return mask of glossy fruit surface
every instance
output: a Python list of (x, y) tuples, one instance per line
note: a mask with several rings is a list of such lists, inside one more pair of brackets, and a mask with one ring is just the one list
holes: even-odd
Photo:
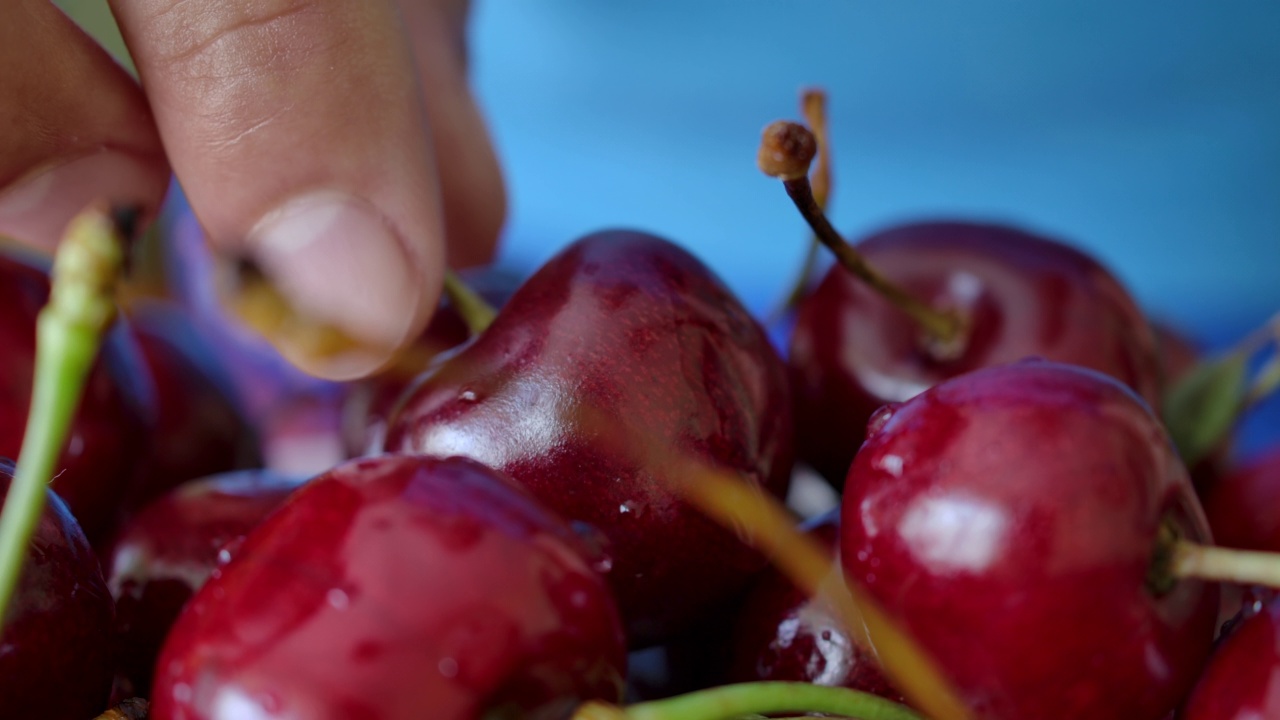
[(916, 323), (841, 268), (835, 266), (800, 306), (788, 361), (793, 373), (800, 456), (838, 487), (845, 477), (872, 413), (886, 403), (904, 401), (936, 383), (968, 371), (1034, 356), (1093, 368), (1123, 381), (1158, 409), (1160, 396), (1159, 367), (1152, 332), (1142, 313), (1118, 281), (1093, 259), (1070, 247), (1008, 227), (964, 222), (924, 222), (901, 225), (872, 235), (856, 246), (872, 266), (919, 298), (938, 308), (957, 310), (969, 319), (970, 329), (963, 351), (954, 359), (938, 360), (926, 350)]
[(108, 568), (108, 586), (116, 602), (116, 627), (120, 668), (132, 691), (128, 694), (147, 695), (161, 644), (186, 602), (200, 588), (218, 565), (227, 562), (235, 545), (300, 485), (302, 480), (265, 471), (240, 471), (189, 482), (146, 506), (126, 523), (103, 564)]
[(152, 706), (155, 720), (325, 719), (398, 720), (474, 720), (481, 717), (564, 718), (584, 698), (619, 699), (625, 659), (621, 626), (606, 584), (584, 554), (579, 537), (502, 476), (469, 460), (386, 455), (347, 463), (308, 483), (251, 534), (233, 557), (193, 598), (169, 637), (159, 663)]
[[(470, 331), (465, 320), (446, 295), (422, 334), (401, 355), (402, 360), (376, 375), (351, 384), (344, 406), (344, 429), (349, 455), (353, 457), (379, 452), (384, 442), (389, 417), (397, 401), (416, 377), (426, 370), (435, 358), (464, 344), (470, 337)], [(501, 307), (521, 283), (519, 275), (492, 267), (459, 271), (458, 276), (462, 282), (492, 307)]]
[(131, 305), (129, 316), (155, 387), (157, 417), (151, 443), (140, 473), (126, 499), (126, 511), (134, 510), (186, 481), (236, 469), (260, 466), (262, 462), (254, 433), (232, 398), (229, 382), (213, 364), (213, 355), (206, 341), (195, 332), (189, 315), (177, 306), (160, 300)]
[[(117, 323), (104, 337), (101, 353), (87, 381), (52, 486), (68, 506), (90, 541), (96, 544), (108, 536), (120, 506), (147, 447), (146, 432), (154, 418), (154, 391), (131, 333), (123, 323)], [(0, 255), (0, 364), (0, 456), (17, 458), (26, 426), (33, 379), (36, 317), (48, 299), (49, 281), (46, 269), (8, 255)]]
[[(106, 709), (112, 676), (111, 630), (113, 606), (96, 559), (75, 519), (54, 492), (47, 491), (45, 509), (39, 520), (15, 595), (0, 630), (0, 713), (7, 720), (89, 720)], [(0, 497), (9, 490), (13, 465), (0, 460)]]
[(1215, 633), (1218, 587), (1194, 581), (1177, 582), (1159, 594), (1147, 585), (1161, 522), (1173, 522), (1184, 538), (1207, 543), (1209, 530), (1189, 481), (1161, 425), (1136, 395), (1114, 380), (1093, 371), (1051, 362), (1025, 361), (959, 376), (878, 414), (849, 474), (842, 503), (841, 558), (848, 579), (861, 585), (932, 654), (979, 716), (988, 720), (1007, 718), (1159, 720), (1181, 700), (1203, 665)]
[(1257, 720), (1280, 717), (1280, 601), (1273, 601), (1260, 612), (1241, 623), (1217, 648), (1180, 715), (1180, 720)]
[[(389, 428), (386, 448), (391, 451), (466, 456), (506, 472), (563, 517), (588, 523), (608, 536), (614, 565), (609, 575), (635, 647), (670, 637), (741, 586), (765, 561), (735, 536), (680, 499), (670, 483), (678, 481), (656, 461), (680, 451), (712, 465), (736, 471), (780, 497), (785, 493), (792, 464), (790, 397), (784, 367), (760, 327), (725, 286), (696, 258), (668, 241), (639, 232), (613, 231), (592, 234), (568, 246), (518, 289), (486, 332), (424, 376), (408, 395)], [(636, 436), (652, 439), (652, 448), (625, 445)]]
[[(825, 605), (792, 585), (780, 571), (769, 567), (754, 580), (739, 610), (730, 636), (732, 645), (729, 679), (735, 682), (768, 681), (795, 681), (863, 690), (900, 702), (905, 699), (890, 683), (877, 663), (873, 652), (857, 643), (846, 628)], [(837, 551), (839, 542), (838, 511), (833, 511), (806, 524), (805, 531), (832, 552)]]

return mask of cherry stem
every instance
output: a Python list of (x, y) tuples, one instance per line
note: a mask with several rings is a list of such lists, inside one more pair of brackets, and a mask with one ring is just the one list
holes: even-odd
[(47, 488), (61, 453), (87, 377), (93, 365), (102, 336), (116, 316), (115, 291), (124, 259), (124, 237), (119, 213), (114, 215), (103, 205), (94, 205), (72, 220), (54, 258), (49, 301), (37, 316), (35, 368), (29, 416), (17, 465), (0, 517), (0, 620), (4, 615), (16, 589), (31, 538), (44, 508)]
[(225, 286), (220, 291), (226, 307), (248, 327), (265, 338), (282, 338), (300, 354), (315, 359), (334, 357), (361, 347), (361, 343), (335, 326), (309, 318), (291, 303), (275, 286), (260, 267), (249, 258), (239, 258), (232, 263), (226, 274)]
[(1243, 585), (1257, 585), (1280, 589), (1280, 554), (1204, 545), (1181, 539), (1174, 544), (1169, 567), (1170, 575), (1179, 578), (1232, 583)]
[[(656, 475), (669, 479), (669, 488), (698, 510), (765, 555), (801, 591), (826, 603), (854, 640), (873, 653), (891, 681), (913, 705), (934, 720), (966, 720), (972, 716), (932, 658), (898, 624), (851, 580), (846, 581), (838, 563), (815, 539), (796, 530), (796, 520), (782, 503), (737, 473), (716, 468), (685, 452), (673, 452), (671, 446), (640, 428), (628, 428), (625, 432), (594, 408), (582, 404), (574, 409), (576, 426), (595, 429), (600, 443), (646, 467), (657, 468)], [(608, 706), (596, 706), (593, 714), (581, 714), (576, 720), (614, 720), (630, 716), (610, 714)]]
[(493, 321), (497, 313), (494, 307), (470, 287), (452, 270), (446, 269), (444, 280), (444, 291), (466, 324), (471, 335), (476, 336), (484, 332)]
[(729, 685), (702, 690), (670, 698), (636, 704), (611, 714), (588, 710), (587, 714), (580, 712), (573, 720), (723, 720), (730, 720), (747, 715), (768, 715), (785, 712), (822, 713), (866, 720), (923, 720), (922, 716), (903, 705), (869, 693), (840, 687), (829, 687), (800, 682), (758, 682)]
[(859, 643), (873, 650), (888, 675), (911, 701), (937, 720), (969, 717), (968, 711), (956, 696), (933, 661), (868, 597), (854, 588), (853, 583), (839, 582), (843, 578), (834, 559), (813, 539), (796, 530), (794, 519), (782, 505), (759, 489), (732, 475), (717, 471), (690, 460), (688, 466), (676, 476), (697, 479), (680, 485), (685, 497), (707, 515), (739, 533), (774, 562), (796, 586), (811, 596), (823, 598), (835, 610), (836, 615)]
[[(805, 89), (801, 97), (801, 110), (816, 140), (817, 153), (816, 160), (810, 179), (815, 202), (824, 213), (828, 206), (832, 183), (830, 144), (826, 110), (827, 100), (825, 92), (819, 89)], [(816, 264), (821, 243), (817, 235), (811, 235), (801, 267), (793, 284), (783, 303), (775, 313), (775, 317), (780, 317), (798, 305), (805, 295)]]
[(758, 156), (758, 164), (765, 174), (781, 179), (788, 194), (821, 243), (833, 253), (841, 265), (913, 319), (932, 339), (931, 350), (941, 356), (954, 356), (963, 346), (965, 324), (960, 315), (935, 309), (906, 291), (876, 271), (851, 244), (844, 240), (830, 223), (816, 199), (807, 176), (808, 169), (816, 152), (816, 140), (810, 131), (798, 123), (778, 121), (765, 128)]

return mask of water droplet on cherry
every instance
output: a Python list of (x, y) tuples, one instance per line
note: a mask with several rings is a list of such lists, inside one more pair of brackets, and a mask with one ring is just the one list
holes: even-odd
[(902, 403), (890, 403), (881, 407), (872, 414), (868, 421), (866, 433), (868, 437), (877, 433), (887, 424)]

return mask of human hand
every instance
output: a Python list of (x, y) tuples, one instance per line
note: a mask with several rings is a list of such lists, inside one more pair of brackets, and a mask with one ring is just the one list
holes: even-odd
[(501, 175), (481, 117), (467, 84), (464, 33), (468, 0), (110, 0), (142, 82), (141, 86), (48, 0), (12, 0), (0, 12), (0, 233), (50, 248), (71, 216), (96, 197), (141, 206), (148, 217), (155, 216), (173, 169), (216, 254), (232, 269), (250, 260), (299, 315), (357, 341), (339, 354), (319, 356), (291, 326), (280, 326), (270, 339), (293, 363), (319, 376), (342, 380), (373, 371), (422, 329), (436, 305), (446, 262), (460, 267), (489, 258), (506, 211)]

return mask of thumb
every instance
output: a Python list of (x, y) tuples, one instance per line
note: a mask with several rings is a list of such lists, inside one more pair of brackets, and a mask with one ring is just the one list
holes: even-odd
[(170, 0), (113, 0), (113, 9), (137, 66), (168, 155), (216, 255), (225, 258), (227, 300), (235, 307), (264, 307), (255, 297), (283, 299), (260, 314), (258, 325), (285, 356), (305, 370), (330, 379), (345, 379), (371, 373), (421, 330), (438, 300), (446, 255), (443, 208), (426, 107), (395, 0), (226, 0), (216, 3), (175, 3)]

